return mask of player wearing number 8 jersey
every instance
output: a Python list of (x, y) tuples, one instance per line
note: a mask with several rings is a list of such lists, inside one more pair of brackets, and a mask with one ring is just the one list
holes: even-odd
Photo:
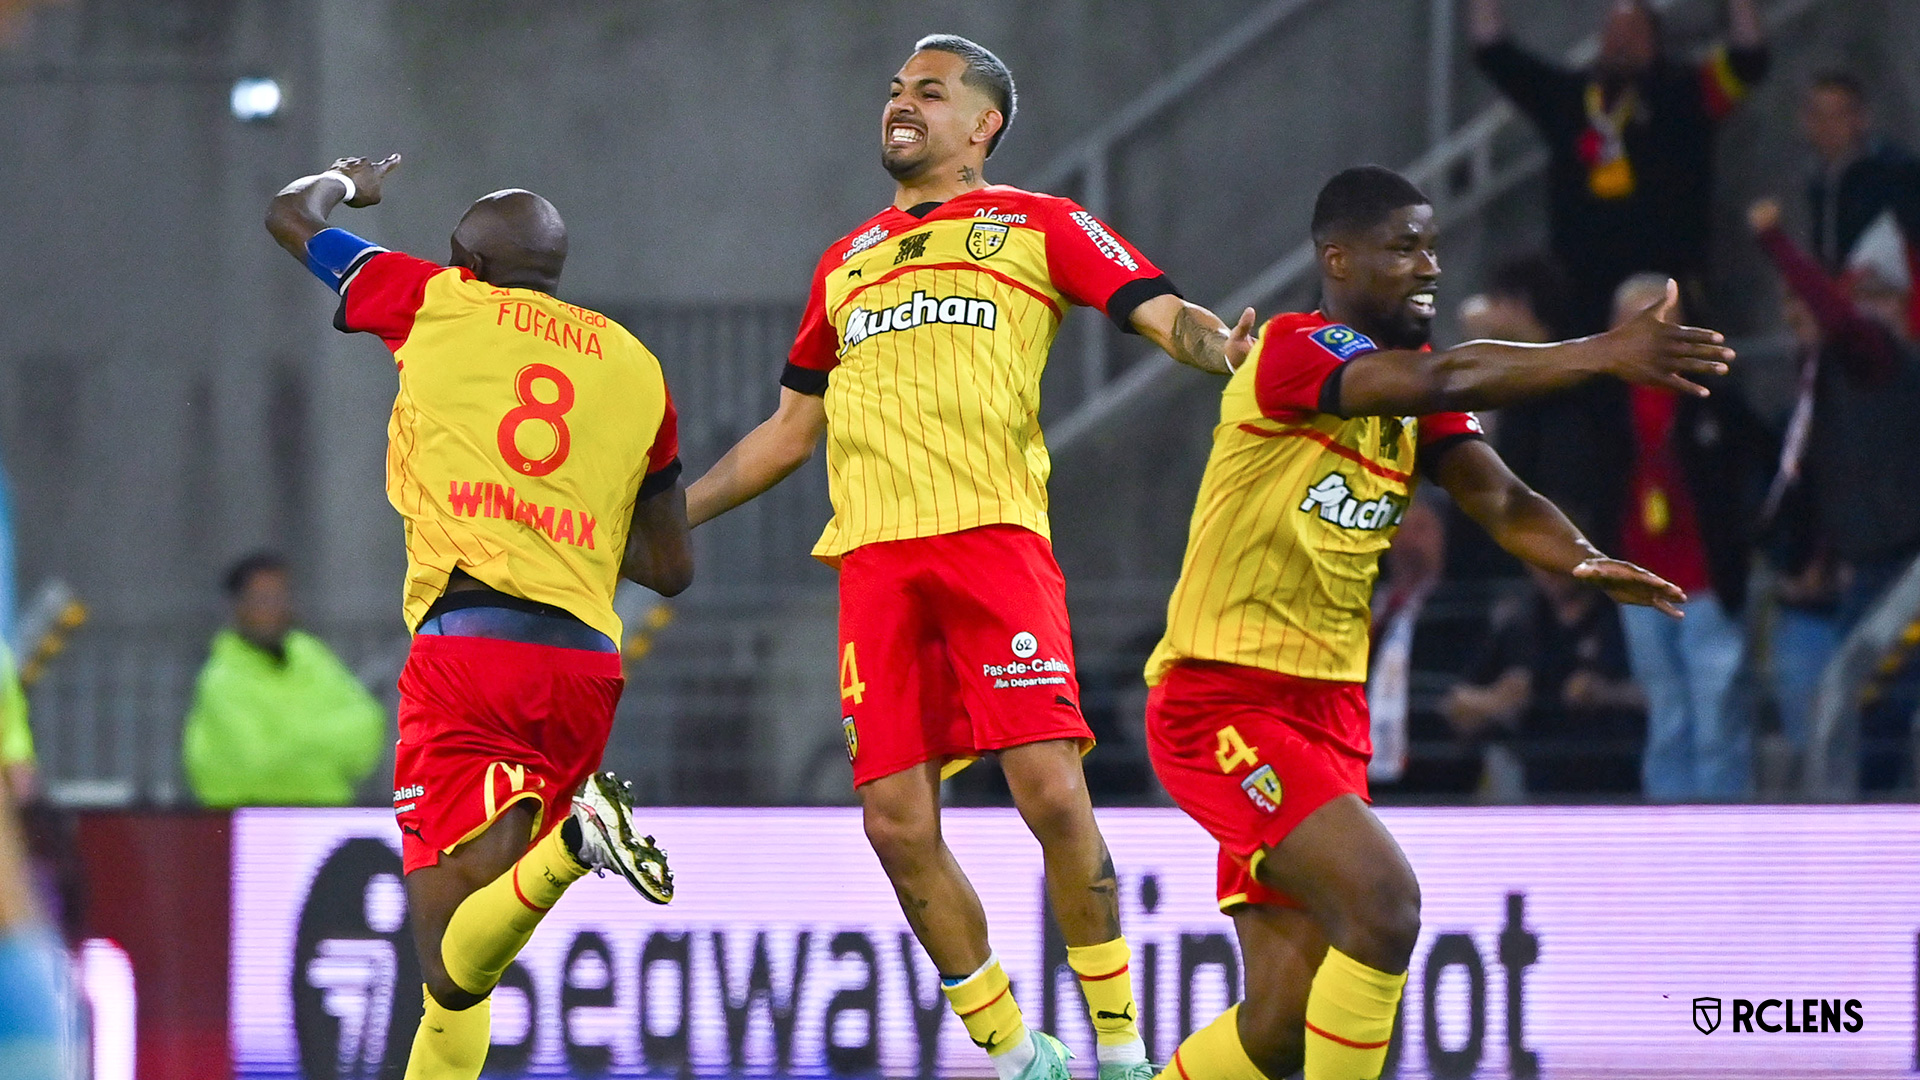
[(697, 525), (766, 490), (806, 460), (824, 434), (834, 516), (813, 552), (840, 568), (841, 721), (869, 836), (912, 927), (945, 979), (950, 1002), (1001, 1077), (1066, 1077), (1057, 1043), (1029, 1034), (991, 947), (980, 902), (940, 836), (939, 780), (984, 754), (997, 754), (1015, 802), (1044, 848), (1049, 894), (1092, 1014), (1103, 1078), (1151, 1075), (1137, 1030), (1113, 865), (1093, 817), (1079, 759), (1092, 734), (1080, 715), (1062, 578), (1047, 540), (1046, 486), (1050, 465), (1037, 417), (1041, 371), (1068, 306), (1097, 306), (1122, 329), (1140, 332), (1185, 362), (1223, 375), (1249, 345), (1251, 311), (1234, 334), (1207, 310), (1184, 302), (1149, 260), (1085, 210), (1066, 199), (986, 183), (981, 171), (1014, 112), (1012, 76), (992, 53), (965, 38), (926, 37), (896, 76), (882, 115), (882, 162), (897, 183), (894, 202), (829, 248), (818, 263), (776, 411), (689, 489), (689, 516)]
[(1546, 347), (1474, 341), (1439, 354), (1426, 348), (1439, 272), (1432, 207), (1412, 183), (1384, 169), (1363, 166), (1334, 176), (1318, 196), (1311, 230), (1321, 269), (1321, 311), (1279, 315), (1264, 326), (1258, 347), (1226, 387), (1165, 635), (1147, 664), (1150, 760), (1167, 790), (1219, 843), (1219, 901), (1235, 920), (1246, 970), (1246, 999), (1180, 1044), (1166, 1080), (1277, 1080), (1304, 1068), (1304, 1080), (1361, 1080), (1380, 1076), (1419, 922), (1419, 889), (1406, 859), (1365, 803), (1370, 738), (1366, 700), (1370, 594), (1379, 563), (1421, 474), (1436, 481), (1507, 550), (1529, 563), (1603, 588), (1618, 600), (1673, 610), (1681, 590), (1638, 567), (1602, 556), (1552, 505), (1518, 481), (1481, 438), (1468, 408), (1491, 407), (1570, 386), (1600, 373), (1704, 394), (1683, 375), (1725, 371), (1719, 334), (1665, 322), (1673, 297), (1609, 334)]
[(378, 162), (346, 158), (324, 173), (293, 182), (274, 199), (266, 221), (276, 240), (342, 296), (336, 328), (377, 335), (392, 352), (400, 384), (389, 425), (387, 495), (404, 522), (408, 563), (403, 612), (414, 641), (403, 673), (394, 790), (411, 916), (425, 980), (424, 1013), (405, 1074), (414, 1080), (470, 1080), (478, 1075), (489, 1045), (488, 995), (564, 889), (589, 870), (617, 870), (651, 901), (665, 904), (673, 893), (664, 855), (635, 829), (625, 791), (599, 765), (623, 682), (612, 593), (622, 575), (670, 596), (687, 587), (692, 572), (673, 407), (657, 359), (617, 323), (554, 297), (566, 252), (565, 227), (549, 202), (530, 192), (509, 189), (476, 201), (453, 234), (451, 266), (384, 249), (324, 222), (333, 207), (374, 205), (398, 155)]

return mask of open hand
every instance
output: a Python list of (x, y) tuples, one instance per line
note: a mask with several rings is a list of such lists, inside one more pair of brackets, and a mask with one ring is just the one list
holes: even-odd
[(1599, 587), (1618, 603), (1650, 606), (1676, 619), (1685, 617), (1678, 605), (1687, 601), (1686, 593), (1677, 586), (1633, 563), (1606, 557), (1597, 557), (1585, 561), (1572, 568), (1572, 576), (1581, 582)]
[(377, 161), (362, 157), (347, 157), (336, 160), (329, 168), (349, 176), (356, 188), (355, 198), (346, 201), (346, 205), (357, 208), (373, 206), (381, 202), (381, 185), (385, 177), (399, 165), (402, 159), (400, 154), (395, 153)]
[(1238, 321), (1230, 330), (1228, 340), (1224, 348), (1226, 358), (1232, 370), (1238, 370), (1255, 345), (1257, 317), (1254, 307), (1247, 307)]
[(1702, 397), (1708, 396), (1708, 389), (1685, 376), (1722, 375), (1728, 371), (1727, 361), (1734, 359), (1735, 351), (1724, 346), (1724, 337), (1716, 331), (1676, 324), (1672, 318), (1678, 302), (1678, 285), (1669, 278), (1666, 296), (1623, 324), (1596, 339), (1609, 353), (1608, 371), (1626, 382), (1661, 387)]

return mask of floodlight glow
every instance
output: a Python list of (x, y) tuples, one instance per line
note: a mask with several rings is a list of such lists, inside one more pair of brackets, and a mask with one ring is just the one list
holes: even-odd
[(280, 110), (283, 100), (282, 89), (275, 79), (262, 77), (244, 77), (235, 80), (230, 93), (230, 108), (235, 119), (244, 122), (260, 122), (272, 119)]

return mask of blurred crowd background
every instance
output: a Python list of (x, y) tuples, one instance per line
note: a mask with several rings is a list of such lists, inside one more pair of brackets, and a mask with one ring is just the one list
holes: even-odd
[[(521, 185), (549, 195), (572, 225), (566, 298), (622, 320), (663, 359), (693, 476), (768, 412), (817, 252), (888, 198), (875, 137), (887, 80), (922, 33), (961, 32), (1000, 52), (1021, 84), (1021, 113), (987, 178), (1072, 195), (1115, 224), (1199, 303), (1271, 313), (1314, 305), (1307, 208), (1326, 175), (1361, 161), (1401, 168), (1429, 192), (1445, 228), (1438, 347), (1481, 336), (1540, 342), (1599, 331), (1680, 280), (1686, 320), (1725, 330), (1742, 359), (1704, 401), (1600, 383), (1483, 418), (1499, 451), (1611, 553), (1643, 563), (1689, 589), (1686, 620), (1624, 610), (1568, 580), (1524, 573), (1433, 490), (1409, 511), (1375, 597), (1375, 787), (1381, 801), (1676, 801), (1913, 799), (1920, 557), (1920, 262), (1920, 7), (1897, 0), (1582, 0), (1551, 4), (1475, 0), (986, 0), (912, 5), (261, 0), (0, 2), (0, 295), (0, 634), (0, 748), (15, 801), (37, 808), (386, 803), (395, 679), (404, 656), (400, 530), (381, 493), (391, 373), (379, 344), (333, 333), (327, 296), (278, 253), (258, 223), (273, 190), (343, 154), (406, 154), (384, 204), (339, 222), (378, 241), (439, 259), (457, 213), (483, 191)], [(836, 699), (833, 578), (805, 552), (829, 512), (818, 460), (775, 492), (699, 532), (697, 584), (673, 604), (627, 595), (629, 689), (608, 758), (653, 803), (850, 802)], [(1086, 764), (1101, 803), (1162, 802), (1142, 746), (1143, 667), (1175, 575), (1220, 389), (1079, 311), (1059, 338), (1045, 385), (1057, 551), (1069, 582), (1085, 708), (1102, 740)], [(952, 780), (956, 802), (1000, 803), (1005, 788), (987, 765)]]

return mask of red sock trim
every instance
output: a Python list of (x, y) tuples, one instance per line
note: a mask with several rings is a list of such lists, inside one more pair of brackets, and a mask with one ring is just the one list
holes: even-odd
[(1319, 1028), (1310, 1022), (1306, 1022), (1305, 1027), (1308, 1032), (1333, 1042), (1350, 1048), (1362, 1050), (1372, 1050), (1386, 1047), (1391, 1039), (1368, 1043), (1347, 1039)]
[(1099, 975), (1091, 975), (1075, 972), (1081, 982), (1094, 982), (1107, 980), (1125, 974), (1129, 971), (1130, 965), (1124, 965), (1120, 968), (1110, 973)]
[(543, 913), (551, 909), (547, 907), (542, 907), (533, 903), (525, 896), (518, 883), (518, 864), (516, 863), (510, 870), (510, 878), (515, 896), (524, 906), (533, 911)]
[(963, 1018), (970, 1016), (989, 1008), (1011, 992), (1011, 985), (987, 1002), (975, 1009), (958, 1014)]

